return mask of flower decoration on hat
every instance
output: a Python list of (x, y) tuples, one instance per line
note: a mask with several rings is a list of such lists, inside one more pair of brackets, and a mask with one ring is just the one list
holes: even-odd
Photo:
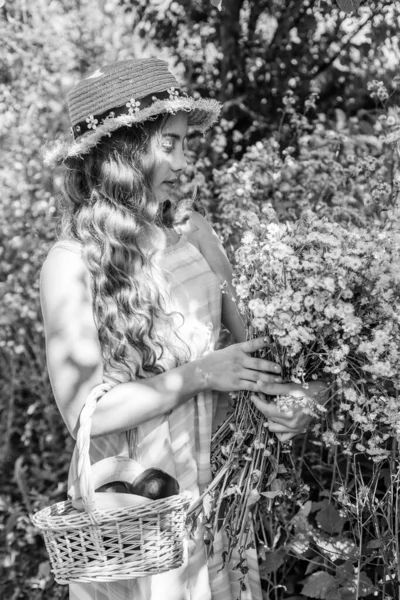
[(95, 130), (97, 126), (98, 122), (98, 119), (95, 118), (94, 115), (88, 115), (90, 116), (86, 118), (87, 128)]
[(167, 89), (167, 93), (169, 94), (170, 100), (173, 100), (179, 97), (180, 93), (180, 92), (177, 88), (173, 87), (169, 87), (171, 88)]
[(141, 103), (133, 98), (132, 98), (126, 103), (126, 107), (128, 107), (128, 114), (132, 115), (133, 114), (139, 112), (140, 108), (139, 108)]
[(75, 133), (79, 135), (81, 130), (81, 128), (78, 124), (77, 126), (73, 127), (70, 128), (70, 133), (72, 137), (75, 137)]

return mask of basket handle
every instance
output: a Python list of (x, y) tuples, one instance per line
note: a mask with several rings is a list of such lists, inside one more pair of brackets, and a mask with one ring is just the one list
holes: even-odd
[(90, 439), (92, 420), (92, 416), (96, 408), (98, 399), (113, 387), (110, 383), (102, 383), (91, 390), (81, 411), (79, 421), (79, 426), (76, 443), (78, 454), (78, 468), (77, 466), (79, 484), (83, 507), (90, 517), (96, 522), (95, 514), (97, 511), (95, 504), (94, 489), (91, 474), (91, 466), (89, 453), (90, 445)]

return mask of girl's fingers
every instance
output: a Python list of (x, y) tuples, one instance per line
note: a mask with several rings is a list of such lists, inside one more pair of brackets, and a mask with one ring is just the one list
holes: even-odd
[(286, 427), (290, 430), (295, 430), (302, 429), (310, 420), (310, 416), (304, 414), (301, 408), (297, 408), (292, 411), (282, 411), (275, 405), (264, 400), (257, 395), (252, 395), (251, 399), (256, 406), (268, 421), (274, 422)]
[(289, 395), (293, 395), (293, 383), (289, 382), (290, 383), (269, 383), (263, 382), (260, 377), (259, 384), (259, 390), (265, 394), (274, 396), (281, 395), (279, 396)]
[[(283, 415), (277, 408), (274, 404), (269, 403), (261, 399), (258, 395), (254, 394), (251, 396), (251, 400), (258, 409), (264, 415), (266, 419), (274, 418), (278, 418)], [(287, 413), (286, 414), (289, 418), (293, 416), (293, 414)]]
[(256, 406), (262, 413), (267, 419), (281, 420), (286, 423), (288, 420), (292, 419), (294, 413), (290, 411), (286, 412), (279, 410), (275, 404), (266, 402), (256, 395), (252, 395), (251, 399)]
[(258, 381), (262, 381), (265, 385), (269, 384), (282, 381), (282, 378), (278, 374), (264, 373), (246, 368), (244, 368), (240, 373), (241, 379), (253, 381), (257, 384)]
[(256, 393), (258, 393), (258, 383), (247, 380), (241, 380), (238, 390), (243, 391), (248, 391)]
[(268, 428), (270, 432), (277, 433), (291, 433), (295, 435), (301, 431), (297, 428), (295, 428), (289, 427), (285, 425), (274, 421), (268, 420)]
[[(260, 372), (260, 375), (265, 372), (270, 373), (274, 373), (276, 377), (281, 370), (279, 366), (275, 363), (264, 359), (252, 357), (250, 356), (246, 356), (243, 361), (243, 366), (248, 369), (254, 370), (256, 372)], [(283, 379), (279, 376), (280, 383)]]
[(251, 353), (261, 349), (265, 347), (269, 344), (269, 339), (266, 337), (261, 337), (259, 338), (255, 338), (239, 344), (244, 352), (249, 353)]
[(260, 377), (260, 391), (268, 395), (289, 395), (296, 398), (302, 398), (306, 397), (315, 399), (318, 401), (323, 396), (327, 389), (327, 385), (323, 382), (310, 382), (306, 388), (302, 385), (291, 382), (271, 384), (263, 382)]
[[(257, 338), (238, 344), (241, 348), (246, 354), (251, 354), (267, 346), (270, 342), (268, 337), (264, 337), (262, 338)], [(261, 359), (263, 363), (267, 365), (266, 370), (273, 372), (280, 373), (281, 369), (280, 365), (272, 361), (268, 361)]]

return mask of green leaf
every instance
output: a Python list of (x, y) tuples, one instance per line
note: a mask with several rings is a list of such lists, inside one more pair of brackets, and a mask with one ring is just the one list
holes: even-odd
[(354, 577), (354, 570), (352, 561), (346, 561), (346, 562), (336, 567), (336, 571), (335, 575), (337, 580), (341, 585), (346, 586)]
[(375, 592), (376, 588), (365, 572), (361, 572), (359, 575), (354, 572), (353, 562), (349, 561), (336, 568), (336, 580), (343, 586), (340, 590), (344, 599), (353, 598), (358, 594), (358, 597), (365, 597)]
[(38, 579), (44, 578), (48, 578), (50, 575), (50, 564), (48, 560), (41, 562), (39, 565), (37, 576)]
[(282, 479), (277, 478), (273, 480), (270, 485), (272, 491), (278, 491), (282, 493), (285, 491), (286, 486), (286, 482)]
[(355, 559), (357, 554), (357, 547), (352, 540), (341, 536), (335, 537), (329, 536), (323, 533), (314, 531), (314, 540), (317, 545), (323, 552), (325, 556), (328, 556), (331, 561)]
[(257, 503), (260, 498), (260, 493), (255, 489), (254, 489), (250, 491), (250, 492), (247, 499), (247, 507), (250, 507)]
[(364, 597), (369, 595), (377, 591), (376, 588), (371, 580), (365, 573), (366, 572), (361, 572), (360, 575), (359, 579), (358, 596), (360, 597)]
[(304, 516), (308, 516), (311, 513), (312, 509), (312, 504), (314, 504), (310, 501), (306, 501), (301, 507), (300, 509), (302, 513)]
[[(309, 548), (310, 544), (310, 535), (306, 531), (299, 529), (295, 534), (292, 539), (290, 545), (290, 549), (297, 554), (303, 556)], [(319, 568), (318, 564), (316, 568)]]
[(325, 505), (318, 511), (316, 518), (317, 522), (323, 531), (329, 534), (337, 534), (342, 532), (343, 526), (347, 519), (341, 517), (337, 509), (327, 501), (325, 501)]
[(222, 6), (222, 1), (224, 0), (211, 0), (211, 4), (219, 10), (221, 10)]
[(376, 591), (376, 588), (373, 583), (370, 579), (365, 573), (366, 572), (361, 572), (359, 575), (355, 574), (352, 581), (347, 583), (347, 585), (343, 589), (353, 593), (359, 598), (368, 596)]
[(305, 574), (309, 575), (316, 571), (322, 565), (323, 561), (323, 557), (315, 557), (313, 561), (308, 563), (307, 568)]
[(286, 552), (285, 548), (280, 548), (279, 550), (266, 553), (264, 562), (260, 566), (260, 576), (264, 575), (266, 576), (272, 572), (276, 572), (279, 567), (284, 563), (285, 555), (286, 557)]
[(275, 490), (277, 491), (273, 491), (261, 492), (261, 495), (267, 498), (273, 499), (274, 498), (283, 494), (282, 493), (280, 490)]
[(293, 526), (295, 527), (296, 531), (312, 532), (314, 528), (311, 524), (308, 519), (308, 515), (310, 514), (312, 504), (311, 501), (307, 501), (304, 505), (301, 506), (297, 514), (293, 517), (292, 522)]
[(337, 3), (340, 9), (347, 13), (351, 13), (358, 10), (359, 7), (361, 3), (361, 0), (337, 0)]
[[(335, 589), (328, 590), (325, 600), (351, 600), (342, 595), (343, 589), (339, 588)], [(354, 600), (354, 598), (350, 599)]]
[(329, 592), (335, 591), (338, 587), (335, 578), (326, 572), (322, 571), (314, 573), (306, 579), (302, 590), (302, 594), (311, 598), (319, 598), (325, 600)]
[(366, 548), (371, 549), (377, 549), (382, 547), (388, 541), (389, 537), (388, 536), (378, 539), (369, 541), (366, 545)]

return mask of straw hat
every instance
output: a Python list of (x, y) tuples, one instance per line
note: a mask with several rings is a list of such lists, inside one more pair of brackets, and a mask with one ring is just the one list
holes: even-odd
[(217, 121), (222, 105), (214, 99), (195, 99), (182, 92), (176, 79), (169, 69), (166, 62), (155, 58), (146, 59), (132, 59), (100, 67), (80, 82), (68, 93), (68, 105), (71, 123), (72, 141), (57, 141), (45, 152), (44, 161), (46, 165), (54, 165), (69, 157), (75, 157), (89, 152), (105, 135), (109, 135), (120, 127), (133, 125), (166, 113), (174, 114), (179, 111), (188, 111), (188, 125), (195, 129), (204, 132)]

